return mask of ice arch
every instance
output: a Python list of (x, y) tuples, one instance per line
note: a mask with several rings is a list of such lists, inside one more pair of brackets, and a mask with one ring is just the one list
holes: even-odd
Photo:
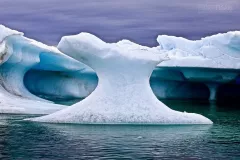
[[(46, 100), (40, 98), (31, 93), (27, 89), (24, 84), (24, 77), (27, 71), (31, 69), (41, 70), (58, 71), (77, 71), (82, 69), (81, 64), (76, 60), (62, 53), (55, 47), (51, 47), (43, 44), (34, 40), (24, 37), (22, 32), (15, 31), (10, 29), (0, 24), (0, 91), (0, 113), (20, 113), (43, 114), (47, 114), (52, 113), (66, 107), (62, 105), (57, 105), (50, 103)], [(33, 80), (31, 83), (35, 83)]]
[(98, 75), (99, 81), (98, 85), (94, 92), (88, 97), (82, 101), (76, 104), (62, 110), (49, 115), (32, 119), (31, 120), (35, 121), (57, 123), (94, 123), (117, 124), (121, 123), (152, 124), (211, 124), (212, 122), (208, 119), (200, 115), (192, 113), (184, 113), (172, 110), (158, 100), (153, 93), (150, 87), (149, 79), (153, 70), (158, 63), (163, 60), (160, 56), (151, 52), (146, 48), (141, 48), (133, 43), (127, 44), (123, 43), (109, 44), (90, 34), (86, 33), (81, 33), (74, 36), (67, 36), (62, 38), (58, 46), (59, 50), (76, 59), (88, 65), (94, 69)]

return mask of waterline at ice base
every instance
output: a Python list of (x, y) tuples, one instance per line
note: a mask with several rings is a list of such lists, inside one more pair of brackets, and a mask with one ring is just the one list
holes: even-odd
[(74, 36), (66, 36), (62, 38), (58, 46), (59, 50), (73, 58), (78, 60), (91, 67), (96, 73), (98, 77), (98, 84), (95, 90), (86, 98), (80, 102), (52, 114), (27, 120), (43, 122), (58, 123), (104, 124), (212, 124), (212, 121), (199, 114), (174, 111), (158, 100), (152, 91), (149, 82), (150, 77), (155, 67), (161, 62), (167, 59), (161, 55), (154, 53), (151, 49), (146, 47), (143, 49), (138, 45), (131, 42), (127, 43), (117, 42), (119, 43), (105, 43), (100, 39), (88, 33), (81, 33)]

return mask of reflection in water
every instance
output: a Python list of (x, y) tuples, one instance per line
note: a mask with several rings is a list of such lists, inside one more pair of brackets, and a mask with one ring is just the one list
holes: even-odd
[(6, 145), (6, 139), (8, 134), (7, 127), (5, 125), (1, 125), (0, 123), (0, 159), (6, 158), (7, 156), (7, 151), (5, 147)]
[(50, 159), (95, 159), (101, 157), (114, 159), (119, 158), (146, 159), (201, 159), (237, 159), (240, 155), (240, 141), (239, 126), (240, 120), (238, 117), (240, 111), (236, 109), (220, 108), (220, 109), (213, 104), (199, 103), (194, 103), (175, 101), (164, 102), (175, 109), (189, 112), (194, 111), (202, 114), (214, 120), (214, 125), (166, 125), (158, 126), (154, 125), (150, 126), (132, 125), (81, 125), (59, 124), (48, 124), (18, 121), (28, 116), (20, 115), (1, 115), (0, 122), (5, 121), (7, 125), (4, 125), (5, 129), (0, 126), (0, 153), (5, 155), (10, 159), (35, 159), (39, 158)]

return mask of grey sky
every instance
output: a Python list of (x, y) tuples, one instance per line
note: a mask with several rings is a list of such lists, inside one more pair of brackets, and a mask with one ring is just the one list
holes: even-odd
[(65, 35), (74, 34), (81, 32), (89, 32), (95, 34), (108, 42), (114, 42), (123, 39), (129, 39), (138, 43), (151, 46), (157, 45), (156, 40), (157, 35), (162, 34), (181, 36), (192, 39), (198, 39), (204, 36), (232, 30), (240, 30), (240, 0), (207, 0), (203, 1), (193, 0), (109, 0), (33, 0), (16, 0), (12, 1), (6, 0), (1, 0), (0, 3), (1, 8), (0, 13), (0, 23), (24, 32), (26, 36), (33, 38), (52, 45), (57, 44), (61, 37)]

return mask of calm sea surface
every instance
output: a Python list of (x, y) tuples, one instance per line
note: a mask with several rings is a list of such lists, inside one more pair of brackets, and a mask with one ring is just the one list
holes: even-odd
[(184, 102), (178, 101), (166, 101), (165, 103), (172, 108), (183, 111), (200, 113), (208, 117), (214, 121), (214, 125), (186, 125), (152, 126), (120, 125), (95, 125), (45, 124), (20, 121), (24, 118), (29, 117), (29, 115), (0, 115), (0, 159), (65, 159), (195, 159), (240, 159), (240, 107), (231, 107), (226, 105), (220, 107), (213, 104)]

